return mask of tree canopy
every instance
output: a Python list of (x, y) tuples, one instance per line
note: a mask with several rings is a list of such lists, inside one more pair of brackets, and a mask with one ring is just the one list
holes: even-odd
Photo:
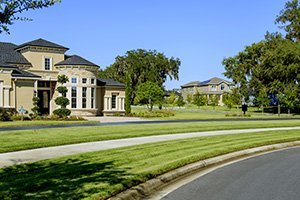
[(99, 77), (117, 80), (121, 82), (125, 83), (126, 89), (126, 101), (125, 99), (126, 107), (126, 111), (128, 114), (128, 110), (133, 102), (135, 98), (137, 89), (139, 85), (145, 83), (149, 81), (157, 84), (162, 87), (167, 78), (178, 80), (179, 67), (181, 63), (179, 59), (174, 57), (168, 58), (162, 53), (152, 50), (137, 49), (135, 50), (127, 51), (124, 56), (117, 56), (114, 63), (103, 71), (99, 72)]
[(0, 33), (5, 32), (9, 33), (9, 29), (8, 26), (13, 24), (14, 21), (19, 20), (30, 20), (30, 19), (23, 17), (19, 17), (18, 14), (29, 10), (40, 9), (44, 7), (48, 7), (53, 5), (58, 2), (60, 2), (60, 0), (3, 0), (1, 1), (0, 2)]

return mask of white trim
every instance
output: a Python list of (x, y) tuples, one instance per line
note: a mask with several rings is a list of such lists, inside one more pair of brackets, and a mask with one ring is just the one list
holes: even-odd
[(2, 84), (3, 86), (3, 82), (0, 82), (0, 107), (3, 107), (3, 97), (4, 95), (3, 88)]
[[(43, 64), (42, 62), (43, 70), (46, 71), (52, 71), (53, 69), (53, 58), (50, 56), (43, 56), (43, 61), (42, 59)], [(45, 59), (49, 59), (50, 65), (50, 69), (48, 70), (45, 69)]]

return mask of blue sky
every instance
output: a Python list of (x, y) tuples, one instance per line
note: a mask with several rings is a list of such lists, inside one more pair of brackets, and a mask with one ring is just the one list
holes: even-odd
[(278, 31), (274, 21), (287, 0), (220, 0), (216, 1), (198, 0), (153, 0), (149, 1), (143, 0), (87, 0), (83, 1), (75, 0), (62, 0), (62, 2), (52, 7), (23, 13), (22, 15), (33, 19), (33, 21), (23, 22), (17, 22), (10, 27), (11, 35), (1, 34), (1, 41), (7, 41), (19, 44), (39, 38), (43, 38), (70, 48), (67, 54), (77, 54), (101, 66), (102, 69), (113, 63), (116, 55), (124, 55), (126, 51), (139, 48), (152, 49), (162, 52), (169, 57), (179, 57), (183, 63), (180, 67), (179, 81), (166, 81), (167, 89), (178, 88), (183, 84), (195, 80), (203, 81), (215, 76), (223, 77), (224, 68), (221, 63), (223, 58), (234, 55), (244, 47), (262, 39), (267, 31)]

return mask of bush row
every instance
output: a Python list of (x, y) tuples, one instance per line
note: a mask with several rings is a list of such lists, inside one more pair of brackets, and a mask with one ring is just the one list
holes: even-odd
[(175, 114), (175, 113), (169, 110), (160, 110), (158, 111), (143, 111), (130, 113), (128, 116), (133, 117), (137, 117), (152, 118), (163, 117), (167, 117), (174, 116)]

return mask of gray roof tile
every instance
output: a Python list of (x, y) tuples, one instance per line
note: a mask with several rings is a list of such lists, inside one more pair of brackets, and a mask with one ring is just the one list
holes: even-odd
[(26, 46), (30, 46), (47, 47), (52, 48), (63, 49), (68, 50), (69, 48), (63, 46), (40, 38), (41, 39), (34, 40), (20, 45), (15, 48), (15, 49), (19, 49)]
[(99, 67), (99, 66), (81, 57), (77, 55), (74, 55), (70, 56), (66, 56), (66, 59), (65, 60), (60, 62), (54, 65), (57, 65), (55, 66), (64, 65), (74, 65), (91, 66), (95, 66)]
[(12, 43), (2, 42), (0, 42), (0, 66), (12, 66), (9, 64), (22, 64), (31, 65), (26, 59), (26, 58), (22, 56), (23, 55), (18, 52), (17, 53), (14, 49), (18, 46)]
[(121, 87), (125, 87), (125, 84), (119, 82), (111, 79), (107, 79), (99, 78), (97, 80), (97, 85), (100, 86), (112, 86)]

